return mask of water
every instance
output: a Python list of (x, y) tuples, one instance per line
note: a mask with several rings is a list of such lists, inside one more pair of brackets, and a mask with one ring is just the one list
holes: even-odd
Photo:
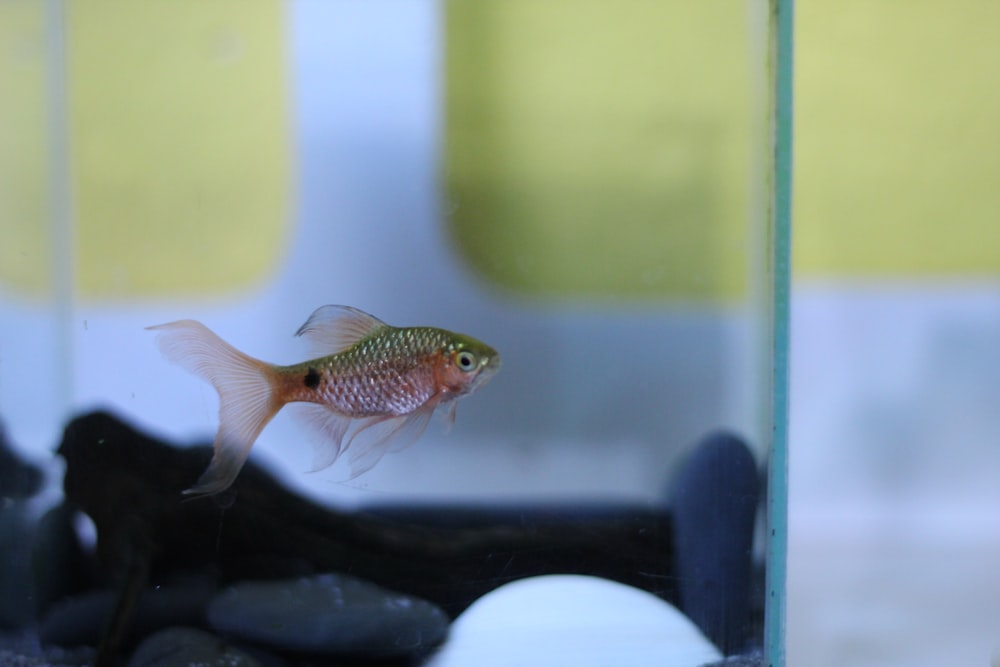
[[(117, 508), (156, 506), (156, 519), (136, 509), (142, 542), (126, 520), (96, 519), (99, 575), (82, 578), (44, 602), (37, 589), (24, 591), (38, 613), (11, 628), (42, 628), (60, 600), (110, 590), (120, 612), (95, 630), (102, 660), (128, 654), (145, 626), (121, 610), (146, 584), (184, 589), (192, 578), (204, 592), (248, 579), (319, 575), (344, 568), (459, 618), (446, 644), (482, 665), (482, 652), (516, 644), (517, 628), (477, 630), (474, 620), (502, 584), (537, 575), (597, 575), (677, 604), (686, 617), (630, 605), (651, 636), (694, 620), (718, 651), (740, 653), (764, 648), (771, 664), (779, 664), (781, 640), (780, 603), (766, 638), (762, 627), (766, 586), (782, 599), (783, 555), (773, 556), (770, 583), (762, 578), (769, 544), (780, 550), (784, 480), (779, 462), (770, 497), (778, 531), (770, 544), (764, 522), (765, 500), (755, 481), (783, 445), (783, 295), (788, 221), (774, 226), (788, 172), (772, 177), (770, 29), (766, 3), (404, 2), (179, 3), (166, 10), (109, 1), (6, 3), (0, 81), (18, 94), (4, 97), (0, 127), (19, 152), (0, 155), (7, 191), (0, 253), (0, 415), (16, 453), (47, 472), (47, 491), (27, 506), (27, 534), (40, 534), (31, 522), (61, 499), (65, 464), (51, 457), (67, 422), (99, 408), (142, 433), (182, 446), (208, 441), (217, 427), (217, 400), (211, 386), (168, 364), (143, 327), (182, 318), (199, 319), (239, 349), (279, 364), (305, 360), (293, 333), (317, 306), (337, 302), (363, 308), (394, 325), (434, 325), (474, 335), (499, 350), (504, 368), (486, 387), (461, 402), (451, 431), (436, 419), (415, 446), (387, 456), (370, 472), (349, 480), (345, 463), (310, 474), (313, 452), (307, 434), (289, 413), (271, 422), (255, 445), (250, 461), (309, 502), (336, 513), (319, 519), (314, 509), (285, 498), (262, 504), (254, 471), (241, 476), (236, 494), (175, 505), (171, 491), (116, 506), (134, 469), (152, 477), (145, 488), (193, 483), (204, 460), (174, 468), (103, 417), (77, 423), (86, 503), (111, 502)], [(544, 609), (553, 600), (566, 635), (584, 658), (584, 637), (606, 647), (624, 646), (613, 628), (589, 633), (573, 582), (552, 580), (553, 593), (507, 604)], [(740, 551), (740, 539), (713, 545), (690, 535), (734, 525), (751, 552), (720, 560), (718, 578), (711, 582), (685, 568), (696, 549)], [(268, 531), (273, 507), (283, 508), (294, 539)], [(123, 447), (112, 463), (89, 468), (97, 452)], [(738, 589), (709, 601), (701, 592), (726, 581)], [(128, 544), (111, 549), (99, 535), (113, 532)], [(94, 488), (119, 488), (110, 500)]]

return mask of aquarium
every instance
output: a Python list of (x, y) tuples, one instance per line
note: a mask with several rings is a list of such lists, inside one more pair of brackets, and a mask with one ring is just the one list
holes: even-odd
[(606, 0), (171, 2), (21, 0), (0, 4), (0, 413), (2, 426), (0, 652), (64, 664), (492, 664), (670, 665), (783, 664), (791, 3)]

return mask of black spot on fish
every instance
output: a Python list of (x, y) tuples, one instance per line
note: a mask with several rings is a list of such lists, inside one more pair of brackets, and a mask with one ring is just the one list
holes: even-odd
[(320, 381), (320, 376), (318, 372), (315, 368), (310, 367), (307, 372), (304, 378), (304, 383), (307, 388), (314, 389), (319, 385)]

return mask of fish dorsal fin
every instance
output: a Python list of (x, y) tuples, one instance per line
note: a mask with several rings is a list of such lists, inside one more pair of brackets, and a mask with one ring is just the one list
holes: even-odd
[(305, 323), (296, 331), (296, 336), (305, 337), (319, 354), (333, 354), (344, 350), (378, 330), (389, 325), (377, 318), (353, 307), (338, 305), (326, 305), (315, 310)]

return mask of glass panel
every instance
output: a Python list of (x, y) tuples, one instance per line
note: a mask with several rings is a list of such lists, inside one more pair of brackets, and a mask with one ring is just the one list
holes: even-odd
[(0, 3), (0, 117), (0, 226), (0, 418), (3, 430), (0, 605), (0, 648), (64, 663), (115, 664), (169, 651), (192, 663), (228, 657), (270, 664), (511, 664), (709, 664), (730, 656), (782, 664), (790, 125), (790, 2), (384, 0), (132, 3), (121, 0)]

